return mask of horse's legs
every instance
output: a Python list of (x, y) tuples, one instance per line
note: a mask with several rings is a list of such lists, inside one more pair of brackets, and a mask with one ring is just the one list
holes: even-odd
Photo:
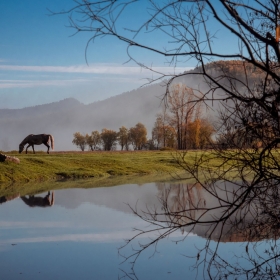
[(26, 155), (27, 153), (28, 148), (32, 145), (30, 143), (26, 148)]
[(33, 153), (35, 154), (34, 145), (32, 144)]
[(46, 142), (47, 143), (42, 143), (46, 146), (47, 146), (48, 149), (47, 152), (49, 154), (50, 145)]

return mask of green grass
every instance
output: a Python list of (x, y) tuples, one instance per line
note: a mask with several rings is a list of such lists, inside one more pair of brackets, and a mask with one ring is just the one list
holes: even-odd
[[(188, 178), (188, 173), (177, 163), (179, 162), (187, 169), (193, 170), (202, 181), (212, 178), (226, 178), (236, 180), (240, 174), (238, 166), (235, 162), (237, 157), (244, 158), (258, 155), (246, 153), (236, 155), (234, 150), (230, 150), (225, 152), (223, 160), (218, 154), (210, 151), (188, 151), (184, 156), (184, 152), (168, 151), (134, 151), (122, 152), (118, 151), (106, 152), (53, 152), (49, 154), (42, 152), (23, 154), (19, 154), (15, 151), (4, 154), (14, 156), (20, 159), (20, 164), (16, 164), (8, 161), (0, 162), (0, 196), (12, 196), (18, 192), (22, 195), (63, 188), (67, 188), (80, 187), (85, 188), (90, 187), (111, 186), (130, 183), (152, 182), (168, 180), (175, 178)], [(280, 158), (277, 150), (276, 155)], [(187, 180), (191, 182), (192, 178)]]
[(118, 152), (55, 152), (48, 154), (41, 152), (35, 154), (31, 154), (6, 153), (7, 155), (16, 157), (20, 159), (20, 164), (16, 164), (12, 162), (6, 161), (0, 164), (0, 183), (21, 182), (69, 179), (86, 178), (97, 178), (113, 176), (150, 175), (148, 174), (168, 174), (182, 171), (169, 151), (147, 151)]
[(122, 152), (117, 151), (113, 152), (53, 152), (48, 155), (44, 152), (38, 152), (35, 154), (19, 154), (16, 152), (9, 152), (4, 154), (14, 156), (20, 159), (20, 164), (16, 164), (10, 161), (0, 162), (0, 196), (13, 197), (18, 194), (22, 195), (38, 193), (63, 188), (77, 188), (102, 187), (133, 183), (141, 184), (143, 183), (170, 180), (184, 176), (184, 171), (177, 163), (170, 151), (140, 151)]

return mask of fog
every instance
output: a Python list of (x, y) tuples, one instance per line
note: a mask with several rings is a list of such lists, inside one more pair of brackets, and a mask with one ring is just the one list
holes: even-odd
[[(75, 99), (69, 98), (58, 102), (19, 109), (0, 109), (0, 150), (5, 151), (18, 150), (19, 143), (29, 134), (39, 134), (44, 133), (53, 135), (55, 142), (55, 151), (78, 150), (76, 146), (72, 144), (73, 136), (74, 132), (79, 132), (83, 134), (90, 133), (95, 130), (100, 132), (104, 128), (118, 131), (121, 126), (128, 128), (135, 126), (139, 122), (143, 123), (146, 127), (148, 132), (148, 137), (151, 137), (151, 132), (155, 122), (157, 113), (162, 112), (162, 108), (164, 104), (162, 100), (166, 90), (164, 83), (150, 85), (103, 100), (86, 105), (81, 103)], [(203, 93), (209, 90), (208, 85), (201, 75), (185, 75), (173, 81), (176, 83), (183, 83), (187, 86)], [(208, 103), (207, 118), (214, 121), (218, 113), (218, 108), (219, 104), (213, 104), (209, 101)], [(42, 145), (35, 147), (35, 150), (41, 150), (46, 151), (46, 147)], [(216, 97), (218, 93), (222, 96), (222, 92), (216, 92)], [(206, 117), (206, 110), (203, 115)]]
[[(72, 144), (73, 136), (74, 132), (89, 133), (95, 130), (101, 131), (103, 128), (112, 129), (118, 131), (121, 126), (129, 128), (136, 125), (139, 122), (143, 123), (146, 127), (150, 136), (156, 118), (156, 114), (161, 111), (161, 98), (165, 91), (164, 87), (158, 84), (145, 87), (104, 100), (85, 105), (73, 98), (65, 99), (59, 102), (53, 102), (53, 103), (20, 109), (0, 109), (0, 150), (5, 151), (18, 150), (19, 143), (29, 134), (39, 134), (44, 133), (53, 135), (55, 142), (55, 151), (78, 150), (76, 146)], [(45, 145), (35, 146), (35, 150), (46, 150)]]

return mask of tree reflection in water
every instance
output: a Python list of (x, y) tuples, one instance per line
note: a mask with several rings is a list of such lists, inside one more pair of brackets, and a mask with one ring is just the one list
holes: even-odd
[[(195, 255), (185, 255), (196, 260), (194, 267), (198, 271), (203, 270), (204, 279), (279, 279), (280, 273), (280, 250), (277, 245), (277, 241), (280, 231), (280, 211), (278, 181), (267, 181), (263, 184), (244, 181), (240, 183), (226, 182), (214, 182), (206, 186), (201, 184), (172, 183), (174, 184), (161, 183), (157, 184), (159, 192), (158, 197), (160, 201), (161, 208), (150, 208), (144, 209), (130, 208), (138, 217), (147, 222), (150, 226), (144, 229), (137, 229), (136, 234), (119, 249), (119, 253), (123, 256), (125, 261), (131, 261), (133, 271), (139, 257), (144, 251), (153, 246), (156, 254), (158, 242), (163, 239), (181, 230), (182, 236), (176, 243), (184, 241), (190, 233), (203, 237), (206, 241), (203, 248), (197, 248)], [(218, 250), (222, 242), (244, 242), (241, 251), (233, 255), (230, 261), (223, 258)], [(129, 245), (133, 246), (133, 253), (125, 254), (125, 248)], [(139, 239), (145, 236), (150, 236), (144, 242)]]

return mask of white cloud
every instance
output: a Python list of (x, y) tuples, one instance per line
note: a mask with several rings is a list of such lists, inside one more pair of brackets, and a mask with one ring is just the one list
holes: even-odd
[(148, 79), (156, 79), (161, 77), (158, 73), (162, 73), (166, 75), (171, 75), (175, 73), (181, 73), (192, 68), (189, 67), (185, 68), (159, 67), (153, 67), (153, 69), (156, 73), (150, 71), (150, 70), (139, 67), (120, 66), (113, 64), (98, 64), (89, 66), (85, 65), (79, 66), (32, 66), (10, 65), (4, 65), (0, 63), (0, 75), (4, 78), (0, 80), (0, 89), (34, 88), (51, 87), (69, 87), (77, 85), (85, 85), (92, 86), (103, 82), (114, 85), (129, 84), (133, 87), (138, 87), (146, 83)]
[[(80, 66), (31, 66), (9, 65), (0, 65), (0, 70), (5, 71), (13, 71), (36, 72), (41, 72), (62, 73), (75, 73), (92, 74), (127, 75), (135, 75), (151, 73), (151, 71), (147, 69), (136, 66), (135, 67), (123, 66), (112, 65), (102, 64), (98, 65), (88, 66), (84, 65)], [(190, 67), (185, 67), (187, 68), (179, 67), (175, 68), (171, 67), (152, 67), (153, 71), (160, 73), (166, 74), (167, 75), (171, 75), (175, 73), (181, 73), (187, 70), (193, 69)]]
[(80, 242), (110, 242), (121, 241), (127, 238), (131, 238), (133, 234), (127, 234), (127, 232), (112, 232), (114, 233), (110, 233), (88, 234), (66, 234), (51, 236), (42, 236), (26, 238), (18, 238), (14, 239), (2, 240), (1, 239), (0, 244), (16, 244), (22, 243), (55, 242), (61, 242), (65, 241)]
[[(41, 236), (25, 238), (19, 238), (3, 240), (0, 241), (0, 244), (9, 244), (30, 243), (54, 242), (62, 242), (66, 241), (79, 242), (86, 242), (103, 243), (116, 242), (131, 239), (136, 233), (128, 229), (125, 231), (111, 231), (107, 233), (106, 232), (95, 234), (66, 234), (50, 236)], [(178, 231), (168, 236), (171, 238), (182, 238), (182, 234)], [(138, 236), (138, 239), (144, 238), (148, 238), (148, 235)], [(189, 237), (197, 235), (189, 233)]]
[(0, 89), (7, 88), (32, 88), (37, 87), (56, 86), (70, 86), (75, 84), (88, 83), (92, 81), (93, 80), (87, 79), (65, 79), (63, 80), (0, 80)]
[(71, 227), (72, 225), (71, 223), (65, 222), (42, 222), (33, 222), (27, 221), (29, 222), (23, 221), (0, 221), (0, 228), (2, 229), (6, 229), (23, 228), (60, 228)]

